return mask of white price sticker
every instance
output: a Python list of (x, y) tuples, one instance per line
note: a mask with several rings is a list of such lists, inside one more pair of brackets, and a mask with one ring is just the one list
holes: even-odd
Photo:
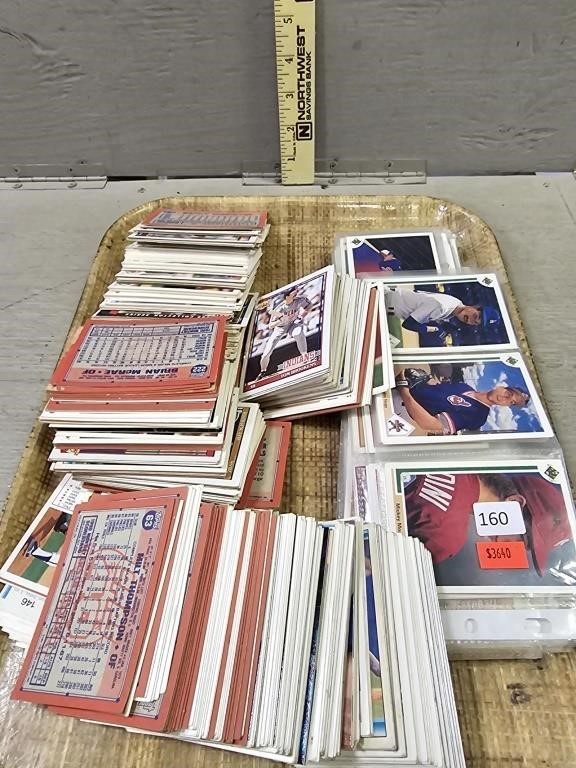
[(526, 529), (521, 507), (518, 501), (505, 501), (501, 502), (476, 502), (473, 507), (476, 529), (479, 536), (516, 535), (525, 533)]

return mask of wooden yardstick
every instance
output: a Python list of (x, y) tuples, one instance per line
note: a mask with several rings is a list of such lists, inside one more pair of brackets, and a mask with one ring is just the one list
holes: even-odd
[(288, 185), (314, 183), (315, 161), (314, 141), (315, 135), (315, 0), (274, 0), (276, 57), (280, 136), (281, 171), (282, 183)]

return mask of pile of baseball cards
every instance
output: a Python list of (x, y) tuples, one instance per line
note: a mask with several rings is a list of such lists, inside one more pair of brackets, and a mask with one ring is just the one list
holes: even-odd
[[(265, 212), (227, 213), (158, 209), (131, 231), (123, 265), (97, 313), (82, 327), (55, 370), (41, 419), (56, 429), (50, 466), (65, 475), (1, 569), (0, 622), (16, 641), (29, 648), (13, 697), (47, 705), (61, 714), (182, 739), (288, 763), (419, 765), (460, 768), (464, 763), (445, 644), (473, 657), (481, 646), (495, 656), (561, 647), (572, 639), (576, 600), (576, 522), (566, 471), (539, 393), (522, 357), (497, 274), (461, 270), (454, 234), (440, 229), (339, 235), (330, 265), (259, 298), (251, 290), (269, 226)], [(339, 521), (329, 522), (276, 512), (281, 502), (292, 419), (338, 411), (343, 413)]]
[(218, 316), (190, 316), (186, 318), (93, 318), (84, 325), (78, 337), (58, 364), (50, 383), (50, 397), (40, 418), (60, 430), (50, 457), (56, 471), (73, 471), (77, 478), (110, 483), (117, 481), (141, 487), (169, 485), (179, 482), (203, 482), (213, 499), (237, 500), (243, 488), (246, 476), (264, 433), (265, 426), (258, 407), (248, 404), (238, 407), (238, 393), (234, 385), (238, 363), (225, 358), (225, 318)]
[(352, 453), (342, 461), (353, 476), (353, 508), (362, 519), (380, 522), (385, 528), (417, 537), (432, 554), (449, 654), (463, 658), (521, 656), (539, 656), (544, 652), (564, 649), (574, 642), (576, 594), (576, 521), (568, 477), (561, 455), (554, 457), (538, 450), (503, 452), (493, 449), (463, 454), (451, 451), (421, 452), (418, 456), (401, 448), (368, 454)]
[(119, 309), (135, 311), (161, 311), (232, 314), (241, 312), (248, 298), (250, 289), (254, 281), (262, 253), (262, 247), (270, 228), (265, 211), (231, 213), (162, 208), (154, 210), (127, 234), (130, 243), (126, 249), (122, 268), (106, 292), (101, 307), (105, 309)]
[[(27, 648), (32, 637), (55, 573), (68, 532), (71, 515), (75, 506), (98, 494), (118, 493), (118, 488), (80, 481), (66, 473), (44, 504), (0, 569), (0, 579), (6, 584), (0, 592), (0, 627), (19, 645)], [(269, 421), (257, 453), (247, 473), (238, 507), (273, 510), (280, 508), (290, 439), (291, 422)], [(210, 496), (214, 489), (202, 486), (203, 497)]]
[(184, 486), (161, 490), (95, 496), (75, 507), (59, 564), (12, 697), (46, 705), (59, 714), (155, 733), (169, 733), (177, 738), (288, 763), (307, 763), (340, 756), (341, 762), (380, 762), (396, 765), (464, 766), (463, 756), (430, 556), (416, 539), (385, 532), (381, 526), (356, 522), (317, 523), (313, 518), (202, 503), (200, 487)]
[[(228, 213), (163, 209), (151, 213), (129, 237), (139, 242), (128, 246), (121, 275), (125, 283), (137, 253), (145, 264), (138, 275), (138, 284), (160, 292), (141, 301), (118, 297), (109, 305), (107, 300), (79, 332), (55, 372), (50, 385), (50, 396), (41, 418), (56, 429), (49, 459), (53, 470), (66, 474), (10, 555), (1, 572), (5, 586), (0, 595), (0, 625), (21, 645), (29, 642), (59, 558), (73, 505), (94, 493), (136, 488), (167, 487), (181, 483), (202, 484), (204, 500), (240, 504), (274, 510), (280, 505), (290, 436), (290, 423), (279, 421), (264, 422), (257, 404), (240, 404), (237, 382), (245, 331), (251, 318), (257, 295), (249, 293), (261, 254), (260, 246), (269, 231), (266, 212)], [(171, 277), (181, 279), (187, 298), (180, 307), (170, 303), (163, 292), (161, 261)], [(216, 285), (229, 267), (236, 294), (233, 305), (229, 301), (229, 286)], [(175, 269), (176, 260), (187, 263), (186, 277)], [(207, 289), (202, 303), (196, 302), (196, 289)]]
[[(371, 404), (343, 415), (342, 427), (341, 478), (341, 516), (355, 515), (419, 538), (432, 553), (450, 651), (473, 657), (481, 645), (494, 655), (539, 653), (564, 647), (573, 637), (573, 617), (576, 604), (576, 519), (561, 451), (532, 377), (518, 349), (518, 343), (497, 275), (491, 273), (459, 272), (433, 246), (434, 238), (430, 232), (430, 250), (422, 250), (424, 233), (403, 233), (405, 248), (415, 238), (408, 274), (404, 268), (397, 234), (346, 238), (336, 245), (335, 264), (378, 288), (383, 376), (376, 365)], [(382, 258), (370, 252), (374, 245), (383, 253)]]
[(245, 352), (242, 393), (242, 402), (258, 400), (266, 418), (293, 418), (350, 408), (369, 403), (372, 391), (372, 372), (374, 367), (377, 321), (376, 291), (366, 282), (335, 274), (333, 266), (322, 269), (262, 297), (258, 302)]
[[(107, 294), (98, 311), (83, 327), (54, 372), (50, 385), (50, 398), (40, 418), (57, 430), (49, 459), (55, 472), (72, 472), (77, 479), (121, 489), (163, 487), (181, 483), (203, 484), (205, 500), (236, 503), (243, 492), (249, 493), (247, 479), (256, 462), (266, 427), (258, 405), (241, 402), (238, 381), (244, 337), (257, 298), (250, 291), (261, 255), (261, 246), (269, 230), (266, 212), (230, 213), (161, 209), (152, 213), (128, 235), (135, 243), (127, 246), (125, 259), (116, 284), (119, 294)], [(264, 497), (277, 494), (284, 476), (267, 472), (260, 482), (265, 482)], [(277, 446), (279, 458), (287, 451), (287, 431)], [(172, 301), (171, 279), (179, 284)]]

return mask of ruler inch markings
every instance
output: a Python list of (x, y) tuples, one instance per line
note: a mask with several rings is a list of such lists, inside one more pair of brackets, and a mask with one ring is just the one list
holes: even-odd
[(276, 63), (280, 133), (281, 176), (283, 184), (313, 184), (315, 168), (315, 20), (315, 0), (274, 0)]

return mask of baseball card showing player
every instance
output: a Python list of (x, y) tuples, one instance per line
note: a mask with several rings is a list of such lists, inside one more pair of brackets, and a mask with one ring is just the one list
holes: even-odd
[(23, 587), (38, 594), (46, 595), (50, 587), (65, 539), (71, 514), (76, 504), (87, 500), (91, 496), (91, 492), (83, 487), (82, 483), (72, 479), (72, 475), (66, 475), (40, 510), (0, 570), (0, 577), (3, 581)]
[(376, 282), (375, 285), (378, 292), (378, 323), (377, 327), (375, 356), (372, 393), (377, 394), (388, 390), (391, 386), (390, 375), (393, 360), (389, 330), (384, 285), (382, 282)]
[[(352, 654), (356, 652), (360, 692), (359, 713), (359, 723), (364, 749), (377, 748), (394, 748), (396, 744), (396, 720), (399, 714), (394, 711), (394, 693), (389, 661), (390, 648), (386, 628), (388, 618), (384, 610), (386, 599), (383, 584), (387, 577), (381, 572), (384, 567), (378, 548), (379, 542), (375, 531), (363, 526), (359, 533), (362, 538), (360, 553), (357, 549), (356, 578), (363, 580), (363, 585), (357, 585), (354, 598), (357, 602), (356, 624), (351, 624), (348, 652), (347, 676), (353, 672)], [(346, 718), (350, 720), (353, 707), (351, 698), (346, 698), (344, 704)], [(349, 684), (346, 693), (350, 693), (353, 686)], [(357, 630), (353, 637), (352, 627)]]
[(500, 287), (494, 274), (483, 274), (444, 278), (432, 282), (426, 278), (393, 281), (382, 286), (385, 298), (387, 320), (391, 343), (395, 356), (406, 351), (427, 353), (435, 350), (444, 351), (448, 348), (457, 348), (460, 352), (477, 351), (480, 346), (488, 350), (514, 348), (518, 346)]
[(311, 371), (319, 373), (329, 365), (330, 321), (334, 280), (334, 267), (327, 267), (269, 294), (262, 296), (256, 306), (251, 337), (247, 346), (247, 359), (244, 380), (244, 393), (264, 393), (275, 389), (275, 383), (288, 378), (291, 383), (309, 376)]
[(553, 431), (525, 365), (517, 351), (501, 356), (477, 356), (473, 358), (438, 358), (397, 360), (394, 365), (395, 389), (377, 396), (373, 400), (377, 430), (382, 444), (475, 441), (488, 439), (533, 438), (551, 437)]
[(432, 555), (438, 587), (445, 593), (472, 593), (498, 591), (515, 593), (530, 591), (557, 592), (576, 591), (576, 575), (575, 520), (569, 485), (561, 462), (557, 460), (542, 461), (501, 459), (481, 462), (460, 461), (456, 463), (438, 462), (426, 466), (402, 463), (387, 466), (389, 486), (402, 531), (420, 539)]
[(360, 278), (389, 278), (400, 272), (426, 271), (441, 272), (442, 266), (433, 233), (414, 233), (376, 234), (350, 236), (346, 238), (346, 264), (348, 274)]

